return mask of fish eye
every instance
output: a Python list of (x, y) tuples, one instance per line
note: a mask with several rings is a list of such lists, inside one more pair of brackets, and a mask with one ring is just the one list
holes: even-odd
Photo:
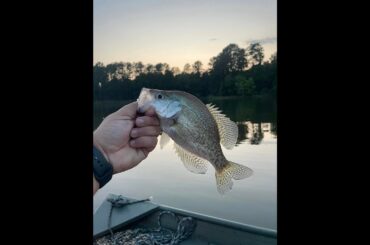
[(157, 97), (158, 99), (162, 99), (164, 97), (160, 94), (158, 94)]

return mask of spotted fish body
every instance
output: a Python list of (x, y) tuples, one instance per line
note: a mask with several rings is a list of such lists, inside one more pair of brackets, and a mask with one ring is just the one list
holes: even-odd
[(195, 173), (203, 174), (207, 171), (208, 163), (211, 163), (215, 169), (216, 182), (219, 193), (223, 194), (232, 189), (232, 179), (243, 179), (252, 175), (253, 171), (247, 167), (227, 160), (222, 151), (220, 143), (227, 149), (232, 149), (236, 142), (238, 134), (238, 129), (235, 123), (222, 114), (217, 108), (212, 105), (205, 105), (196, 97), (188, 93), (181, 91), (168, 91), (143, 88), (138, 99), (138, 108), (139, 112), (144, 112), (151, 107), (153, 107), (160, 120), (161, 128), (163, 132), (161, 138), (161, 148), (168, 140), (168, 136), (175, 142), (174, 146), (176, 152), (188, 170)]

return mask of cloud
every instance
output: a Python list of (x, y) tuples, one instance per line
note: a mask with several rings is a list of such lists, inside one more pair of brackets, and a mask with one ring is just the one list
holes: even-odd
[(209, 41), (215, 41), (219, 39), (216, 38), (210, 38)]
[(277, 39), (276, 37), (265, 37), (267, 38), (257, 39), (251, 39), (246, 41), (248, 44), (253, 43), (268, 44), (274, 43), (278, 40)]

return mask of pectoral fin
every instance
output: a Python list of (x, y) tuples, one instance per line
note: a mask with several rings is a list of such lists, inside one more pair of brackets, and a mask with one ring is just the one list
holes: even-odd
[(174, 142), (174, 147), (177, 154), (180, 158), (186, 168), (191, 172), (199, 174), (205, 174), (208, 168), (207, 164), (207, 161), (191, 153), (175, 143)]

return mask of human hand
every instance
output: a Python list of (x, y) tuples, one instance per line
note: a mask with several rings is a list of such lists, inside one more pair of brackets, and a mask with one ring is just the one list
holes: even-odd
[(155, 147), (157, 143), (157, 137), (160, 133), (159, 121), (155, 115), (154, 110), (148, 110), (144, 116), (137, 117), (137, 102), (133, 102), (123, 107), (117, 111), (107, 116), (94, 132), (94, 145), (102, 152), (105, 157), (112, 165), (114, 174), (125, 171), (134, 167), (148, 156), (148, 155)]

